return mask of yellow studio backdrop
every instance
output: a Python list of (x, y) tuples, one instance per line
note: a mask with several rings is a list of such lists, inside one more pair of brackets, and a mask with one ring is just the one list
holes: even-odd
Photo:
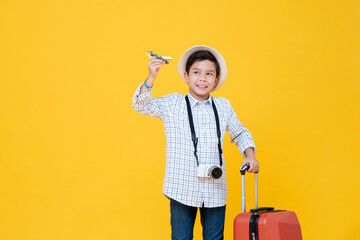
[[(0, 0), (0, 240), (67, 240), (170, 239), (170, 214), (169, 201), (162, 195), (162, 186), (165, 170), (165, 134), (160, 120), (142, 115), (133, 110), (131, 104), (135, 89), (148, 76), (146, 49), (171, 57), (175, 60), (161, 68), (153, 90), (154, 97), (176, 92), (187, 94), (187, 86), (177, 73), (177, 63), (182, 53), (191, 46), (201, 44), (213, 47), (222, 53), (228, 65), (228, 77), (222, 88), (213, 95), (229, 98), (240, 120), (251, 132), (258, 149), (257, 158), (261, 165), (259, 177), (259, 205), (296, 211), (300, 221), (304, 239), (359, 239), (358, 230), (360, 223), (359, 130), (360, 30), (360, 1), (297, 1), (234, 1), (166, 1), (78, 0), (20, 1)], [(242, 161), (239, 151), (226, 134), (223, 147), (228, 170), (228, 198), (225, 228), (225, 239), (232, 239), (234, 218), (241, 210), (241, 180), (239, 169)], [(248, 209), (253, 207), (253, 176), (248, 173), (246, 194)], [(195, 239), (201, 239), (201, 224), (197, 218), (195, 229)]]

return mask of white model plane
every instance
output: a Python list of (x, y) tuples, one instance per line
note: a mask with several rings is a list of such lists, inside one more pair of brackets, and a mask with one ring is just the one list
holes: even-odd
[(161, 56), (157, 54), (152, 51), (146, 50), (147, 51), (151, 54), (150, 55), (147, 53), (146, 53), (150, 58), (155, 57), (159, 59), (164, 60), (166, 64), (169, 64), (169, 61), (173, 59), (172, 58), (167, 56)]

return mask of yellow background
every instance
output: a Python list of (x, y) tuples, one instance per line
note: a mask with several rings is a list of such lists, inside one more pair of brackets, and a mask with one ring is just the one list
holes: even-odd
[[(174, 92), (187, 93), (187, 87), (177, 72), (178, 59), (185, 50), (194, 45), (202, 44), (212, 46), (223, 54), (228, 66), (228, 77), (224, 86), (213, 95), (228, 98), (242, 123), (251, 131), (258, 149), (257, 158), (261, 164), (259, 179), (259, 205), (296, 211), (300, 221), (304, 239), (359, 239), (360, 213), (359, 143), (360, 17), (360, 3), (356, 1), (275, 0), (271, 1), (187, 1), (130, 1), (112, 0), (24, 1), (0, 0), (0, 240), (67, 240), (170, 239), (170, 220), (169, 203), (162, 193), (162, 184), (165, 168), (165, 138), (162, 121), (136, 113), (130, 105), (136, 88), (148, 75), (146, 48), (159, 54), (173, 57), (173, 61), (161, 69), (153, 90), (154, 97)], [(227, 133), (223, 146), (228, 169), (228, 200), (225, 231), (225, 239), (232, 239), (233, 219), (241, 210), (241, 178), (238, 170), (242, 161), (240, 154)], [(247, 174), (247, 207), (253, 207), (253, 176)], [(201, 225), (197, 219), (194, 239), (201, 239)]]

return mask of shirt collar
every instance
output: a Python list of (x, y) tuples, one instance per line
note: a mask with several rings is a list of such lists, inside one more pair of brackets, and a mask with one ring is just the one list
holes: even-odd
[(212, 102), (212, 97), (210, 94), (209, 97), (207, 100), (201, 101), (198, 100), (192, 96), (190, 92), (188, 92), (188, 95), (187, 93), (190, 102), (190, 106), (193, 108), (196, 104), (200, 103), (207, 104), (211, 104)]

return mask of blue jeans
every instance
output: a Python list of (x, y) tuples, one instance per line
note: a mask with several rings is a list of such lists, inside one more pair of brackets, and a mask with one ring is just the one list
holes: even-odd
[[(194, 225), (197, 213), (197, 207), (193, 207), (182, 204), (170, 198), (171, 225), (172, 235), (171, 234), (172, 240), (193, 240), (193, 233)], [(222, 207), (211, 208), (207, 208), (201, 207), (200, 210), (201, 222), (203, 229), (203, 240), (223, 240), (224, 231), (225, 213), (226, 205)]]

